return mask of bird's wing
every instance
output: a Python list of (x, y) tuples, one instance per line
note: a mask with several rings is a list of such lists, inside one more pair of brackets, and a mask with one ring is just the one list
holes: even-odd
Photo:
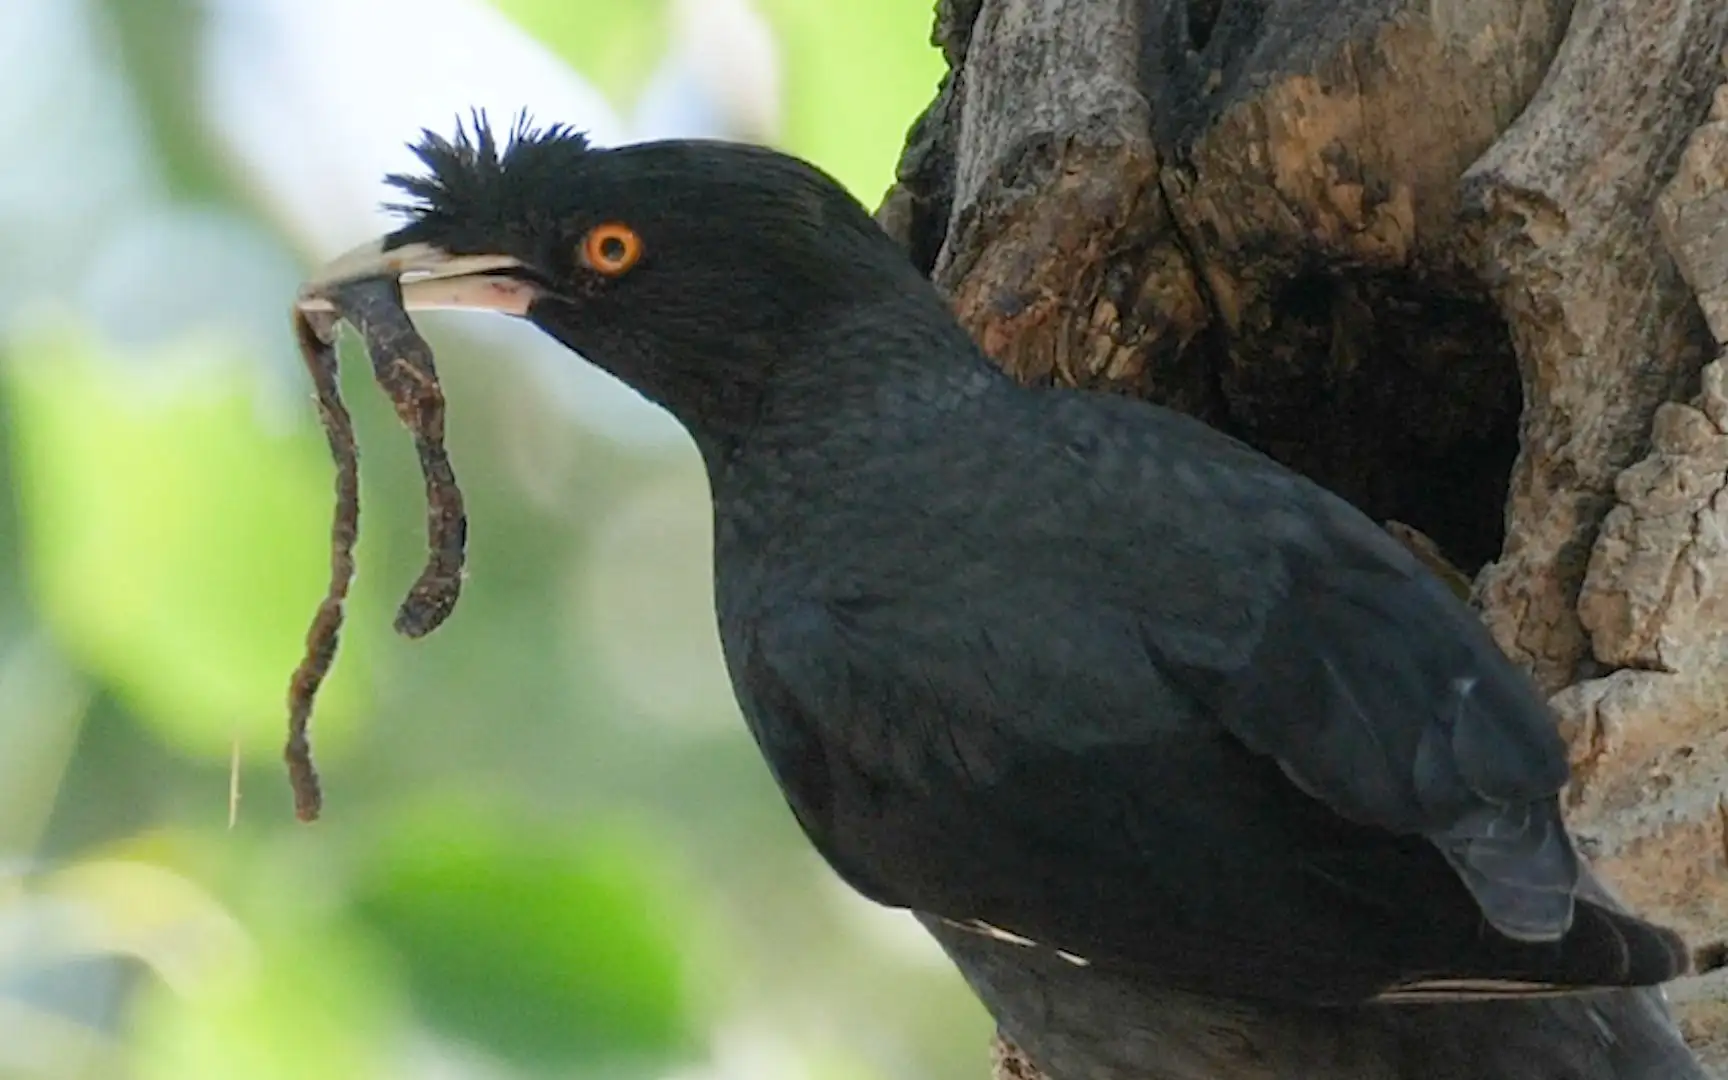
[[(1118, 447), (1152, 432), (1156, 440), (1075, 468), (1086, 503), (1069, 512), (1081, 536), (1038, 538), (1039, 550), (1086, 551), (1092, 564), (1072, 582), (1112, 581), (1111, 587), (1088, 594), (1091, 604), (1130, 603), (1138, 611), (1154, 666), (1193, 695), (1208, 715), (1253, 750), (1274, 760), (1297, 787), (1348, 820), (1397, 834), (1423, 836), (1443, 853), (1493, 926), (1518, 941), (1553, 941), (1565, 933), (1573, 914), (1579, 867), (1555, 799), (1568, 776), (1567, 754), (1551, 713), (1531, 682), (1502, 654), (1478, 618), (1405, 548), (1349, 504), (1207, 427), (1170, 413), (1156, 427), (1134, 418), (1130, 403), (1076, 401), (1050, 424), (1065, 433), (1095, 428), (1116, 416)], [(1218, 548), (1205, 554), (1162, 553), (1192, 537)], [(1138, 481), (1150, 462), (1162, 471), (1154, 482)], [(1136, 579), (1122, 565), (1143, 569)]]
[[(764, 676), (753, 683), (793, 697), (803, 713), (835, 726), (812, 741), (853, 747), (858, 762), (902, 760), (931, 746), (947, 746), (961, 775), (989, 774), (996, 758), (1027, 758), (1061, 746), (1174, 752), (1161, 714), (1194, 713), (1277, 765), (1295, 787), (1349, 822), (1431, 842), (1444, 855), (1492, 925), (1518, 941), (1555, 941), (1572, 921), (1578, 864), (1554, 798), (1569, 774), (1564, 746), (1537, 691), (1499, 652), (1472, 612), (1371, 523), (1319, 513), (1313, 535), (1278, 552), (1269, 601), (1201, 625), (1161, 618), (1161, 596), (1127, 587), (1134, 574), (1098, 574), (1105, 587), (1089, 593), (1091, 578), (1031, 557), (1007, 560), (1019, 576), (980, 583), (971, 597), (950, 592), (843, 603), (797, 603), (762, 621), (754, 654)], [(1142, 557), (1130, 541), (1094, 536), (1046, 546), (1069, 563)]]
[[(822, 854), (852, 885), (871, 898), (963, 922), (977, 917), (1057, 947), (1109, 945), (1111, 955), (1130, 954), (1167, 909), (1208, 893), (1243, 897), (1242, 918), (1231, 918), (1218, 903), (1202, 902), (1186, 930), (1208, 949), (1237, 929), (1244, 937), (1277, 937), (1250, 909), (1278, 893), (1276, 887), (1244, 887), (1243, 874), (1274, 880), (1297, 846), (1277, 833), (1289, 823), (1283, 804), (1309, 801), (1214, 724), (1198, 733), (1185, 721), (1193, 706), (1155, 671), (1130, 616), (1063, 608), (1048, 598), (1026, 599), (1021, 619), (981, 618), (977, 609), (920, 598), (893, 602), (860, 598), (787, 601), (759, 615), (728, 651), (745, 715), (799, 821)], [(1244, 762), (1259, 770), (1253, 778), (1235, 774)], [(996, 599), (1020, 606), (1011, 593), (996, 591)]]
[[(1103, 961), (1144, 965), (1195, 991), (1340, 1001), (1383, 994), (1481, 996), (1660, 981), (1685, 967), (1669, 936), (1593, 904), (1573, 926), (1578, 863), (1553, 798), (1566, 766), (1540, 700), (1470, 632), (1472, 616), (1424, 576), (1332, 563), (1330, 576), (1292, 567), (1287, 597), (1270, 607), (1243, 664), (1202, 669), (1168, 662), (1142, 615), (1118, 605), (1063, 602), (1030, 574), (998, 582), (989, 602), (863, 599), (785, 602), (754, 620), (734, 661), (743, 709), (802, 826), (835, 869), (868, 897), (965, 923), (978, 918), (1006, 934)], [(1512, 941), (1481, 934), (1484, 916)]]
[(1323, 557), (1293, 553), (1285, 561), (1286, 591), (1268, 611), (1243, 662), (1232, 670), (1198, 672), (1193, 684), (1218, 720), (1252, 750), (1275, 759), (1293, 784), (1352, 821), (1400, 834), (1424, 836), (1442, 851), (1494, 927), (1516, 940), (1551, 941), (1563, 936), (1571, 921), (1580, 868), (1554, 798), (1569, 775), (1565, 749), (1549, 710), (1529, 681), (1502, 656), (1474, 615), (1442, 584), (1376, 535), (1333, 544)]

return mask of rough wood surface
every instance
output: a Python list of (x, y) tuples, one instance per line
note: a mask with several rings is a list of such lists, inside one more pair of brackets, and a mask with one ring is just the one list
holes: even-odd
[[(1673, 177), (1656, 200), (1656, 223), (1665, 249), (1697, 299), (1718, 356), (1703, 368), (1695, 396), (1687, 403), (1663, 402), (1655, 410), (1646, 454), (1616, 477), (1613, 506), (1600, 526), (1580, 592), (1578, 612), (1596, 660), (1617, 670), (1564, 689), (1554, 700), (1575, 748), (1574, 814), (1604, 871), (1623, 880), (1622, 892), (1636, 905), (1659, 912), (1689, 930), (1700, 954), (1699, 968), (1728, 966), (1728, 893), (1721, 880), (1728, 851), (1728, 722), (1728, 415), (1728, 88), (1717, 89), (1709, 121), (1692, 134)], [(1689, 1033), (1711, 1061), (1728, 1064), (1728, 990), (1718, 977), (1685, 989), (1682, 1007)]]
[[(1477, 580), (1485, 617), (1506, 651), (1530, 667), (1549, 691), (1575, 751), (1569, 819), (1593, 862), (1636, 909), (1679, 928), (1713, 961), (1728, 925), (1728, 843), (1721, 806), (1728, 791), (1728, 699), (1723, 673), (1721, 520), (1713, 508), (1728, 450), (1710, 414), (1722, 415), (1717, 376), (1700, 381), (1715, 348), (1678, 252), (1705, 273), (1707, 242), (1693, 233), (1710, 211), (1696, 189), (1711, 184), (1706, 160), (1719, 131), (1699, 126), (1720, 76), (1728, 7), (1715, 0), (1644, 0), (1636, 5), (1599, 0), (1580, 4), (1537, 99), (1463, 178), (1468, 206), (1481, 214), (1483, 280), (1489, 281), (1516, 342), (1525, 403), (1520, 452), (1509, 489), (1506, 550)], [(1699, 1039), (1715, 1046), (1728, 1034), (1720, 1006), (1696, 995), (1684, 1014)], [(1688, 139), (1700, 149), (1682, 166)]]
[(1583, 0), (1539, 95), (1464, 178), (1468, 202), (1483, 215), (1482, 275), (1491, 285), (1517, 345), (1525, 402), (1520, 454), (1512, 478), (1506, 550), (1480, 581), (1485, 612), (1503, 647), (1530, 666), (1547, 689), (1558, 690), (1587, 671), (1590, 658), (1576, 603), (1596, 528), (1612, 503), (1616, 476), (1643, 452), (1656, 406), (1694, 391), (1707, 340), (1694, 299), (1660, 241), (1654, 215), (1654, 202), (1720, 78), (1720, 51), (1728, 10), (1719, 0)]
[[(1547, 687), (1575, 750), (1569, 810), (1583, 843), (1610, 882), (1638, 909), (1682, 927), (1712, 964), (1728, 956), (1728, 415), (1728, 360), (1709, 363), (1728, 339), (1728, 96), (1703, 127), (1728, 40), (1728, 4), (1713, 0), (943, 0), (935, 32), (952, 70), (914, 130), (883, 216), (995, 358), (1023, 380), (1100, 386), (1174, 405), (1244, 438), (1345, 495), (1378, 519), (1405, 522), (1476, 579), (1476, 596), (1500, 643)], [(1718, 1064), (1728, 1063), (1728, 1007), (1718, 982), (1703, 978), (1675, 989), (1689, 1031)], [(1016, 1056), (1001, 1048), (998, 1075), (1021, 1078)], [(1327, 1076), (1402, 1075), (1340, 1065)]]

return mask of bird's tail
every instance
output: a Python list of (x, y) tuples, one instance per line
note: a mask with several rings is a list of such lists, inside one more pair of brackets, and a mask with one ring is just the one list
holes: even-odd
[[(1382, 1020), (1397, 1031), (1405, 1052), (1431, 1056), (1432, 1069), (1416, 1068), (1410, 1075), (1436, 1080), (1470, 1077), (1527, 1080), (1714, 1080), (1684, 1042), (1660, 985), (1686, 973), (1689, 953), (1679, 935), (1633, 916), (1599, 878), (1586, 868), (1580, 878), (1573, 925), (1559, 946), (1513, 946), (1537, 952), (1508, 957), (1509, 975), (1548, 989), (1527, 993), (1528, 1001), (1506, 1001), (1517, 994), (1491, 995), (1503, 1000), (1469, 1002), (1454, 994), (1449, 1004), (1381, 1009)], [(1634, 987), (1565, 993), (1564, 987)]]
[(1452, 959), (1453, 970), (1469, 974), (1419, 978), (1391, 987), (1379, 999), (1392, 1004), (1553, 995), (1600, 988), (1656, 986), (1682, 976), (1689, 970), (1689, 951), (1678, 934), (1620, 910), (1580, 897), (1576, 903), (1573, 924), (1563, 939), (1551, 944), (1517, 942), (1492, 934), (1485, 935), (1477, 952)]
[(1521, 1080), (1714, 1080), (1685, 1044), (1660, 989), (1647, 988), (1551, 997), (1518, 1002), (1504, 1001), (1385, 1009), (1384, 1020), (1398, 1032), (1399, 1041), (1412, 1064), (1401, 1076), (1452, 1080), (1502, 1078)]

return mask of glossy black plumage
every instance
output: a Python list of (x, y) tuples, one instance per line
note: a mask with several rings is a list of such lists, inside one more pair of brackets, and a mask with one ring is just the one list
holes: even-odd
[[(747, 455), (716, 476), (720, 622), (745, 712), (807, 832), (832, 863), (868, 896), (955, 920), (975, 919), (1102, 964), (1132, 966), (1193, 991), (1343, 1003), (1434, 978), (1591, 986), (1669, 979), (1680, 953), (1650, 928), (1588, 904), (1575, 916), (1578, 866), (1553, 798), (1565, 776), (1563, 749), (1540, 699), (1494, 649), (1472, 617), (1394, 541), (1327, 494), (1198, 424), (1116, 398), (1028, 390), (991, 379), (824, 442), (812, 477), (845, 475), (845, 461), (871, 460), (846, 483), (801, 484), (770, 454), (762, 476)], [(904, 509), (855, 526), (835, 529), (873, 502)], [(1484, 932), (1483, 920), (1504, 922), (1525, 940)]]
[[(714, 498), (716, 606), (728, 663), (746, 720), (801, 826), (834, 869), (867, 896), (960, 926), (995, 950), (1035, 950), (1083, 977), (1304, 1008), (1404, 997), (1510, 995), (1662, 983), (1685, 969), (1681, 942), (1584, 888), (1555, 796), (1567, 777), (1564, 749), (1542, 699), (1464, 607), (1393, 540), (1341, 500), (1208, 427), (1160, 408), (1105, 395), (1015, 386), (981, 356), (932, 289), (854, 201), (814, 169), (766, 151), (697, 142), (594, 151), (564, 133), (522, 133), (507, 153), (483, 138), (422, 144), (431, 176), (406, 182), (418, 214), (391, 242), (517, 256), (546, 291), (528, 312), (536, 324), (675, 413), (703, 451)], [(646, 255), (631, 273), (603, 281), (571, 260), (584, 230), (614, 220), (638, 231)], [(984, 995), (998, 1017), (1012, 1012), (1013, 981)]]

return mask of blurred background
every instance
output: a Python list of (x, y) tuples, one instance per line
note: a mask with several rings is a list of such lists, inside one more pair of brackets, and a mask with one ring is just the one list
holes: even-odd
[(450, 446), (471, 507), (470, 582), (453, 620), (418, 644), (392, 636), (391, 612), (422, 561), (421, 494), (410, 447), (349, 341), (346, 388), (364, 450), (361, 569), (338, 663), (314, 724), (328, 800), (323, 823), (297, 826), (280, 764), (285, 686), (327, 575), (332, 473), (286, 314), (297, 280), (311, 265), (388, 228), (381, 174), (413, 166), (404, 142), (475, 107), (583, 126), (605, 145), (680, 134), (766, 140), (820, 163), (873, 207), (887, 186), (907, 125), (933, 94), (941, 59), (928, 45), (929, 0), (4, 0), (0, 35), (0, 596), (0, 1078), (171, 1080), (962, 1078), (984, 1076), (987, 1022), (913, 923), (848, 895), (802, 841), (734, 711), (711, 623), (705, 490), (693, 450), (667, 418), (523, 327), (481, 317), (425, 318), (452, 402)]

